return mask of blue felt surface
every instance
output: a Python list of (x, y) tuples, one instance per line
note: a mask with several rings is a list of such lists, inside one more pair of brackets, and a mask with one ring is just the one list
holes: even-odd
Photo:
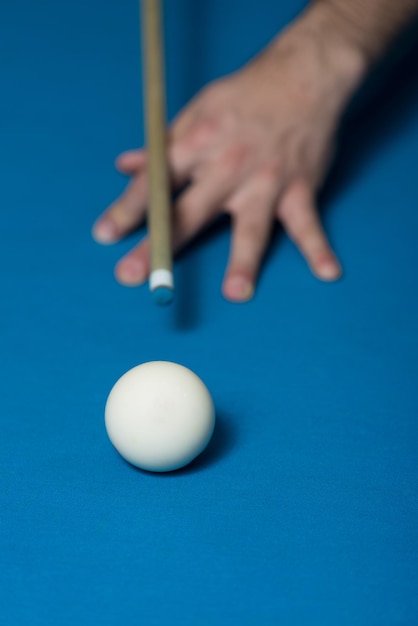
[[(239, 307), (223, 300), (219, 290), (229, 248), (229, 230), (220, 228), (176, 262), (176, 302), (164, 310), (153, 305), (147, 288), (125, 289), (111, 276), (114, 263), (137, 239), (102, 249), (90, 239), (90, 225), (103, 207), (121, 191), (125, 183), (112, 169), (117, 152), (140, 144), (143, 140), (137, 4), (129, 0), (2, 1), (0, 25), (2, 93), (0, 112), (2, 195), (0, 239), (1, 292), (0, 335), (2, 375), (0, 379), (0, 622), (9, 626), (126, 625), (412, 626), (418, 622), (418, 426), (418, 295), (417, 286), (418, 246), (417, 176), (418, 138), (417, 47), (412, 46), (407, 63), (399, 65), (353, 115), (342, 141), (342, 153), (322, 200), (327, 229), (346, 269), (344, 280), (335, 285), (320, 284), (311, 277), (295, 249), (284, 237), (278, 237), (268, 258), (254, 302)], [(175, 360), (193, 369), (207, 384), (217, 405), (218, 423), (211, 446), (191, 468), (165, 476), (141, 473), (121, 460), (107, 439), (102, 416), (107, 394), (120, 375), (136, 364), (153, 359)], [(166, 1), (168, 83), (170, 117), (203, 83), (234, 69), (256, 52), (304, 3), (242, 0)]]

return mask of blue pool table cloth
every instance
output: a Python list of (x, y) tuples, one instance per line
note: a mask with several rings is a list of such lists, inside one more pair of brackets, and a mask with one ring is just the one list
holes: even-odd
[[(0, 10), (1, 82), (0, 119), (1, 209), (0, 248), (1, 281), (0, 476), (0, 623), (9, 626), (125, 625), (162, 626), (274, 625), (289, 626), (413, 626), (418, 623), (418, 190), (418, 45), (412, 36), (374, 77), (348, 115), (341, 137), (340, 155), (321, 199), (327, 231), (346, 268), (344, 278), (335, 285), (316, 282), (287, 238), (277, 232), (253, 302), (240, 306), (225, 302), (219, 291), (228, 252), (230, 231), (221, 225), (192, 247), (176, 262), (177, 301), (164, 310), (153, 305), (146, 287), (128, 290), (113, 280), (112, 266), (143, 234), (111, 247), (100, 247), (89, 237), (92, 221), (126, 184), (112, 167), (117, 153), (143, 143), (142, 100), (138, 8), (135, 0), (2, 0)], [(186, 470), (155, 476), (132, 468), (116, 454), (105, 434), (103, 415), (107, 394), (118, 377), (137, 363), (158, 359), (176, 361), (189, 367), (204, 379), (216, 402), (218, 421), (213, 441), (201, 458)], [(165, 0), (168, 107), (171, 118), (202, 85), (241, 66), (303, 7), (305, 2), (262, 0)]]

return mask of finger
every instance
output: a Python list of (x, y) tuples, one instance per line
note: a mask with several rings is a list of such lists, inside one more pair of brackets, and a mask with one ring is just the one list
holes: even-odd
[[(168, 130), (167, 137), (167, 144), (170, 164), (174, 161), (174, 170), (175, 178), (178, 178), (177, 172), (183, 170), (182, 163), (182, 159), (177, 159), (177, 153), (182, 153), (182, 146), (180, 150), (173, 148), (174, 144), (181, 140), (189, 129), (194, 119), (194, 115), (187, 111), (183, 112), (185, 113), (180, 114), (178, 119), (174, 121), (172, 127)], [(147, 153), (145, 149), (122, 152), (117, 158), (115, 164), (116, 168), (123, 174), (131, 176), (138, 173), (147, 165)], [(194, 133), (192, 137), (192, 143), (193, 139)]]
[(112, 243), (119, 240), (141, 224), (145, 217), (145, 212), (147, 193), (147, 181), (143, 172), (132, 180), (124, 192), (98, 219), (94, 224), (92, 233), (95, 240), (104, 244)]
[(222, 189), (222, 184), (216, 189), (212, 183), (211, 179), (207, 178), (193, 184), (185, 190), (176, 203), (174, 208), (173, 223), (173, 249), (176, 254), (190, 241), (221, 212), (227, 191)]
[(147, 161), (146, 152), (143, 148), (140, 150), (133, 150), (124, 152), (117, 157), (115, 164), (117, 169), (122, 173), (126, 175), (132, 175), (137, 173), (145, 167)]
[[(117, 157), (115, 164), (118, 171), (123, 174), (129, 176), (136, 176), (142, 173), (146, 173), (146, 169), (148, 160), (146, 149), (142, 150), (134, 150), (123, 153)], [(177, 164), (176, 156), (173, 157), (173, 148), (170, 144), (167, 148), (167, 156), (169, 165), (171, 181), (174, 187), (178, 187), (186, 182), (189, 176), (189, 170), (181, 167), (181, 164)]]
[[(171, 181), (175, 187), (182, 185), (190, 178), (195, 159), (195, 151), (192, 152), (187, 145), (183, 145), (178, 146), (170, 136), (167, 148), (167, 156), (169, 165)], [(139, 150), (137, 151), (130, 151), (123, 153), (117, 157), (115, 165), (118, 171), (123, 174), (129, 176), (134, 176), (146, 171), (147, 161), (147, 154), (145, 150)]]
[[(117, 166), (124, 174), (137, 174), (120, 198), (95, 222), (92, 232), (95, 239), (101, 243), (113, 243), (127, 234), (141, 223), (145, 216), (147, 193), (146, 166), (146, 151), (140, 150), (123, 153), (117, 160)], [(189, 180), (194, 162), (194, 155), (185, 160), (176, 156), (175, 144), (169, 148), (169, 162), (173, 185), (175, 187), (181, 186)]]
[(169, 138), (170, 142), (179, 141), (186, 133), (190, 129), (191, 125), (195, 122), (197, 115), (197, 108), (194, 101), (192, 101), (185, 107), (179, 112), (172, 122), (170, 126), (169, 133)]
[[(220, 212), (225, 198), (228, 192), (230, 181), (217, 171), (208, 173), (202, 179), (188, 187), (178, 199), (173, 210), (173, 225), (172, 240), (174, 253), (178, 252), (212, 220), (216, 214)], [(119, 262), (115, 270), (116, 278), (125, 285), (138, 285), (144, 282), (148, 276), (150, 270), (149, 257), (149, 241), (147, 237), (123, 258)]]
[[(195, 157), (196, 153), (200, 148), (201, 143), (199, 139), (205, 131), (199, 127), (194, 129), (189, 135), (184, 138), (184, 132), (176, 129), (170, 130), (168, 138), (168, 145), (167, 150), (170, 173), (173, 185), (176, 187), (183, 185), (190, 177), (196, 160)], [(147, 155), (146, 150), (134, 150), (125, 152), (118, 156), (115, 164), (118, 171), (125, 175), (132, 176), (140, 173), (145, 170), (147, 163)], [(188, 121), (180, 125), (184, 128), (189, 125)]]
[(169, 159), (174, 176), (183, 181), (188, 178), (190, 178), (199, 166), (207, 161), (214, 149), (223, 140), (220, 135), (218, 122), (214, 119), (206, 118), (197, 118), (179, 138), (172, 142), (169, 152)]
[(222, 288), (223, 294), (227, 299), (238, 302), (249, 300), (253, 295), (257, 278), (269, 240), (274, 219), (274, 208), (280, 189), (280, 180), (267, 181), (260, 179), (256, 179), (236, 197), (234, 205), (234, 221), (233, 226), (231, 252)]
[[(178, 252), (211, 220), (215, 211), (216, 199), (208, 195), (204, 185), (193, 185), (184, 192), (177, 202), (173, 212), (173, 228), (172, 237), (173, 253)], [(116, 278), (123, 284), (130, 286), (142, 284), (147, 278), (150, 271), (149, 248), (149, 241), (147, 237), (135, 248), (119, 261), (115, 269)]]
[(342, 272), (341, 267), (329, 243), (321, 224), (312, 193), (306, 185), (298, 181), (290, 186), (280, 202), (278, 216), (289, 236), (293, 240), (308, 263), (314, 275), (323, 280), (332, 281), (338, 279)]
[(175, 249), (179, 249), (200, 229), (225, 209), (225, 202), (239, 182), (240, 178), (239, 165), (239, 159), (233, 148), (223, 152), (208, 165), (197, 172), (194, 181), (181, 195), (176, 204), (174, 214), (174, 225), (173, 242)]
[(150, 269), (149, 240), (148, 238), (144, 238), (141, 243), (132, 250), (124, 257), (119, 261), (115, 268), (115, 276), (119, 282), (127, 286), (136, 286), (141, 284), (146, 281), (149, 275)]

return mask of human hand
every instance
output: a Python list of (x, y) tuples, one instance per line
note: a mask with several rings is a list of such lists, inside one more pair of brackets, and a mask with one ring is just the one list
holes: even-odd
[[(322, 280), (335, 280), (341, 275), (340, 265), (325, 235), (315, 203), (315, 196), (325, 177), (333, 154), (335, 131), (347, 100), (359, 79), (360, 63), (355, 54), (329, 37), (324, 39), (314, 17), (309, 14), (301, 17), (259, 56), (238, 72), (206, 87), (179, 115), (170, 129), (168, 139), (168, 158), (174, 189), (186, 186), (173, 206), (173, 247), (176, 252), (221, 213), (228, 212), (232, 219), (232, 245), (222, 289), (226, 299), (244, 302), (252, 297), (261, 263), (269, 241), (274, 220), (279, 220), (306, 260), (313, 273)], [(147, 196), (147, 156), (144, 150), (123, 153), (117, 160), (118, 169), (133, 178), (125, 191), (95, 223), (93, 233), (98, 242), (111, 243), (124, 237), (145, 219)], [(149, 242), (146, 238), (117, 264), (115, 272), (119, 281), (127, 285), (137, 285), (146, 280), (149, 272)]]

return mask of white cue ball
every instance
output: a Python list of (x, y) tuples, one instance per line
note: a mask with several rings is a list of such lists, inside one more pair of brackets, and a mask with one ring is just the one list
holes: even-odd
[(105, 409), (105, 424), (108, 435), (116, 450), (130, 463), (142, 469), (155, 472), (165, 472), (175, 470), (188, 464), (205, 449), (211, 438), (215, 423), (215, 413), (213, 401), (207, 388), (200, 378), (189, 369), (176, 363), (161, 361), (155, 361), (142, 364), (131, 369), (118, 380), (109, 394)]

